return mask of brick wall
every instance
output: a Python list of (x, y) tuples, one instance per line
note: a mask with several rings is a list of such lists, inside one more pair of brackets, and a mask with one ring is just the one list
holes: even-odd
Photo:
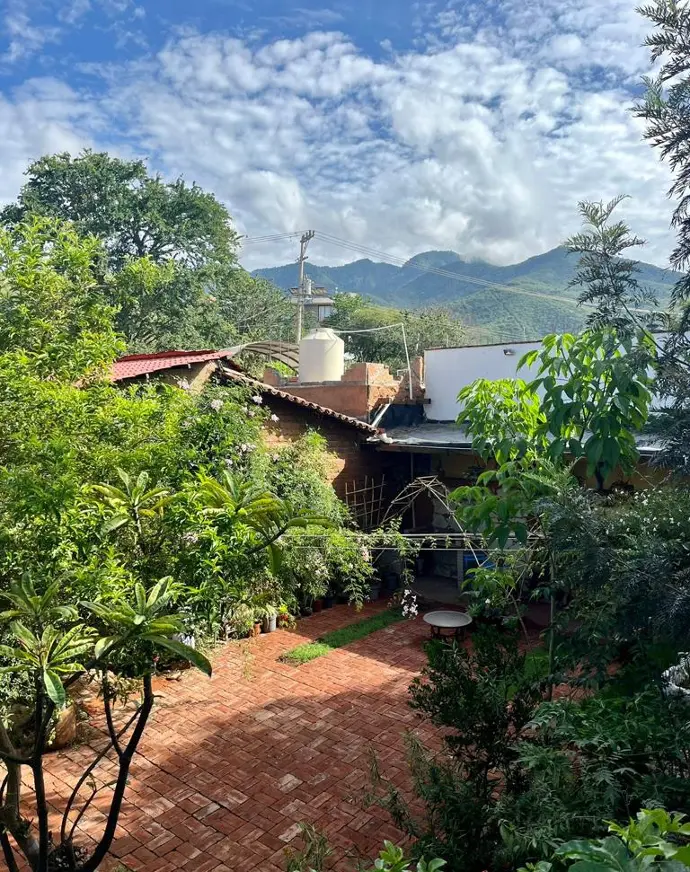
[(345, 498), (345, 485), (354, 481), (363, 481), (365, 477), (380, 481), (389, 464), (389, 458), (365, 444), (367, 435), (351, 426), (308, 409), (301, 408), (285, 400), (264, 394), (264, 406), (279, 418), (278, 423), (267, 422), (264, 429), (264, 438), (267, 445), (279, 447), (296, 440), (310, 429), (318, 431), (326, 439), (328, 450), (333, 454), (328, 472), (328, 479), (341, 499)]
[[(302, 384), (295, 380), (286, 380), (270, 367), (266, 369), (263, 380), (268, 384), (278, 386), (286, 392), (350, 416), (366, 420), (371, 419), (371, 412), (387, 402), (405, 402), (409, 400), (409, 379), (406, 372), (401, 378), (394, 377), (386, 365), (375, 363), (355, 363), (347, 370), (340, 381), (308, 384)], [(416, 358), (412, 365), (413, 398), (418, 399), (423, 396), (423, 358)]]

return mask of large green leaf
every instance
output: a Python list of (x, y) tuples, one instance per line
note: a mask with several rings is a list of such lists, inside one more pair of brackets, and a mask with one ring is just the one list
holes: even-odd
[(43, 682), (48, 696), (58, 709), (64, 706), (66, 699), (66, 694), (64, 686), (58, 675), (53, 671), (49, 669), (44, 669), (43, 674)]
[(210, 661), (202, 654), (189, 646), (177, 641), (161, 636), (150, 634), (143, 634), (140, 638), (151, 642), (155, 645), (165, 648), (191, 663), (203, 672), (210, 677), (212, 673), (212, 667)]

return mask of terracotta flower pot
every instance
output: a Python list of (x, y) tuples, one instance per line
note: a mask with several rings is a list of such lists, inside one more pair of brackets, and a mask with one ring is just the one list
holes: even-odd
[(78, 710), (75, 702), (71, 702), (58, 713), (54, 738), (48, 747), (49, 750), (60, 750), (74, 743), (76, 739), (77, 726), (78, 722)]
[(262, 624), (261, 622), (255, 622), (253, 626), (252, 633), (252, 637), (257, 637), (259, 636), (261, 632)]

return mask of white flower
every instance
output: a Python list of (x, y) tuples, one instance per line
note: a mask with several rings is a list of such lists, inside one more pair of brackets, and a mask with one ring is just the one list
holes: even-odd
[(255, 413), (256, 414), (254, 410), (249, 410), (247, 413), (248, 417), (252, 418), (255, 417)]
[(263, 401), (261, 396), (259, 394), (252, 396), (252, 400), (255, 404), (260, 405), (261, 405)]
[(182, 540), (187, 544), (195, 544), (198, 540), (198, 535), (193, 532), (188, 532), (182, 535)]
[(178, 382), (179, 389), (180, 388), (184, 390), (190, 390), (191, 386), (189, 382), (185, 379), (180, 379)]
[(279, 417), (275, 414), (271, 414), (270, 419), (272, 422), (276, 423), (279, 421)]
[(231, 467), (233, 466), (233, 462), (232, 458), (226, 458), (225, 461), (225, 463), (227, 467)]
[(219, 399), (215, 399), (211, 401), (210, 406), (215, 412), (220, 412), (223, 406), (223, 401)]
[(491, 600), (489, 598), (485, 599), (485, 605), (489, 605), (491, 604)]
[(280, 460), (280, 456), (277, 454), (273, 454), (271, 458), (273, 462), (277, 462)]

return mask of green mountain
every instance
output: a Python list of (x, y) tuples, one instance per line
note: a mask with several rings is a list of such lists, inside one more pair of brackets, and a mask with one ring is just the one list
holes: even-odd
[[(329, 291), (356, 292), (384, 305), (413, 309), (429, 306), (443, 306), (453, 310), (467, 327), (470, 340), (486, 342), (508, 339), (536, 339), (547, 333), (578, 330), (583, 324), (588, 310), (576, 305), (578, 289), (569, 287), (578, 259), (560, 247), (512, 265), (496, 266), (480, 260), (466, 260), (452, 251), (427, 251), (414, 256), (401, 267), (365, 259), (334, 267), (306, 264), (306, 272), (316, 285)], [(647, 263), (640, 263), (639, 282), (655, 295), (660, 303), (666, 302), (678, 275)], [(257, 270), (253, 275), (260, 275), (286, 289), (297, 284), (297, 266), (292, 264)]]

